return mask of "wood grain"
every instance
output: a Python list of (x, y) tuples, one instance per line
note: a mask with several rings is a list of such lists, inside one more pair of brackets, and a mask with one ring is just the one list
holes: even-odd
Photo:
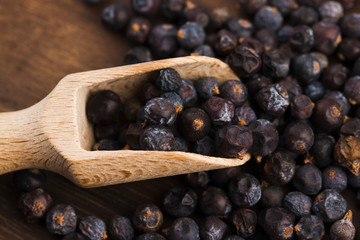
[[(71, 73), (117, 66), (122, 64), (123, 55), (131, 46), (121, 34), (108, 31), (102, 27), (99, 17), (102, 7), (114, 1), (110, 0), (104, 0), (102, 5), (95, 7), (89, 7), (80, 0), (64, 0), (60, 1), (48, 0), (0, 0), (0, 24), (1, 28), (0, 47), (0, 111), (12, 111), (29, 107), (44, 98), (53, 89), (60, 79)], [(114, 215), (125, 215), (130, 216), (138, 203), (150, 202), (159, 204), (163, 195), (169, 187), (182, 185), (180, 177), (172, 177), (111, 186), (92, 189), (83, 189), (76, 186), (64, 178), (56, 174), (49, 173), (47, 183), (47, 188), (57, 203), (65, 203), (73, 205), (81, 215), (96, 215), (107, 220)], [(56, 236), (49, 234), (43, 224), (26, 224), (17, 208), (18, 195), (14, 191), (12, 187), (12, 174), (0, 175), (0, 239), (28, 240), (51, 239), (61, 239)], [(230, 10), (233, 17), (239, 16), (240, 12), (236, 0), (219, 1), (211, 0), (193, 0), (209, 9), (218, 6), (227, 6)], [(352, 191), (347, 191), (346, 195), (351, 209), (355, 210), (354, 221), (359, 227), (359, 211), (356, 212), (355, 197)], [(359, 12), (360, 8), (358, 3), (356, 8), (352, 11)]]

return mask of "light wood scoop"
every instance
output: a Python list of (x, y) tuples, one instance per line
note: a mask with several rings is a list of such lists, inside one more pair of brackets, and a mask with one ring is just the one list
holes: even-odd
[(173, 175), (242, 165), (250, 159), (250, 155), (246, 154), (242, 159), (235, 159), (212, 157), (183, 152), (141, 151), (130, 150), (108, 151), (91, 151), (94, 140), (92, 124), (87, 120), (85, 108), (88, 97), (97, 90), (110, 89), (117, 93), (124, 101), (139, 94), (143, 84), (150, 79), (154, 79), (158, 75), (158, 70), (171, 67), (177, 70), (182, 78), (194, 80), (200, 77), (213, 76), (217, 77), (220, 82), (231, 79), (239, 79), (226, 64), (216, 59), (207, 57), (185, 57), (92, 71), (80, 73), (71, 74), (63, 78), (48, 96), (38, 103), (26, 109), (14, 112), (0, 113), (0, 174), (27, 168), (37, 168), (49, 170), (60, 174), (83, 187), (95, 187)]

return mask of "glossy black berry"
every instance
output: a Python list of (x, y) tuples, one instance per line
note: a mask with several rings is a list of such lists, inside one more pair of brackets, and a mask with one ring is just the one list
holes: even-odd
[(129, 218), (121, 216), (117, 216), (113, 218), (112, 218), (109, 224), (109, 233), (112, 239), (117, 240), (129, 240), (133, 239), (135, 235), (133, 227)]
[(269, 186), (267, 187), (263, 187), (262, 190), (262, 195), (260, 201), (261, 205), (266, 208), (276, 207), (280, 207), (283, 205), (284, 191), (281, 187), (275, 186)]
[(173, 134), (169, 128), (163, 126), (157, 125), (153, 125), (155, 126), (150, 126), (144, 129), (144, 130), (141, 134), (139, 140), (141, 149), (146, 150), (167, 151), (171, 151), (173, 148), (175, 143), (175, 139)]
[(339, 128), (340, 128), (343, 123), (343, 119), (344, 115), (343, 114), (340, 107), (340, 104), (335, 101), (335, 100), (327, 98), (324, 98), (318, 101), (317, 101), (313, 110), (312, 121), (320, 130), (326, 133), (330, 133)]
[(292, 213), (287, 210), (283, 208), (267, 208), (262, 211), (259, 216), (259, 222), (260, 226), (264, 229), (268, 237), (272, 240), (285, 240), (292, 239), (294, 235), (294, 231), (295, 217)]
[(323, 84), (319, 81), (314, 81), (306, 86), (305, 91), (305, 95), (307, 95), (311, 100), (311, 101), (315, 102), (320, 99), (325, 95), (325, 88)]
[(264, 111), (269, 114), (278, 116), (284, 114), (286, 110), (290, 103), (289, 100), (289, 96), (287, 91), (284, 87), (279, 84), (272, 84), (263, 88), (256, 94), (255, 98), (257, 102)]
[(200, 239), (199, 232), (199, 227), (196, 222), (192, 219), (187, 217), (182, 217), (184, 218), (179, 218), (175, 219), (171, 225), (168, 233), (168, 237), (169, 239), (178, 240), (198, 240)]
[(315, 42), (315, 39), (313, 29), (305, 25), (298, 25), (293, 28), (292, 34), (290, 39), (291, 47), (295, 50), (300, 52), (303, 53), (307, 52), (311, 50)]
[(228, 193), (229, 197), (234, 204), (240, 207), (249, 207), (253, 206), (260, 200), (261, 196), (261, 189), (259, 181), (253, 176), (249, 174), (245, 173), (244, 173), (237, 176), (230, 181), (228, 188)]
[(254, 121), (249, 124), (249, 128), (252, 132), (253, 138), (253, 144), (250, 150), (251, 153), (255, 156), (260, 158), (266, 156), (270, 154), (277, 148), (279, 140), (279, 136), (278, 132), (271, 122), (267, 120), (263, 119), (259, 119)]
[(163, 215), (161, 211), (156, 205), (152, 204), (140, 204), (136, 209), (132, 217), (132, 222), (136, 230), (140, 231), (141, 232), (154, 232), (158, 230), (162, 225), (163, 221)]
[(185, 180), (187, 184), (191, 187), (196, 188), (200, 188), (206, 186), (210, 181), (210, 177), (208, 172), (203, 172), (205, 171), (201, 172), (189, 173), (185, 175)]
[(315, 48), (319, 51), (327, 55), (331, 55), (335, 50), (336, 48), (340, 43), (342, 39), (340, 29), (337, 24), (327, 21), (321, 21), (312, 26), (314, 32), (315, 40)]
[(199, 204), (199, 208), (201, 212), (205, 215), (210, 216), (216, 216), (222, 218), (223, 218), (227, 217), (230, 213), (232, 209), (232, 205), (228, 197), (224, 191), (220, 188), (216, 187), (210, 187), (205, 190), (204, 190), (200, 196)]
[(200, 237), (203, 239), (221, 240), (228, 232), (228, 227), (226, 223), (217, 217), (213, 216), (206, 216), (201, 222), (199, 226), (200, 233)]
[(182, 131), (185, 137), (188, 141), (197, 141), (203, 138), (209, 133), (211, 124), (210, 119), (207, 113), (203, 110), (199, 108), (189, 108), (185, 110), (184, 110), (181, 115), (180, 117), (181, 121), (181, 125)]
[(254, 23), (255, 25), (258, 29), (265, 28), (276, 30), (281, 26), (283, 22), (283, 18), (281, 14), (276, 7), (264, 6), (255, 14), (254, 19)]
[(252, 133), (247, 127), (236, 125), (230, 125), (222, 128), (217, 131), (215, 139), (215, 145), (217, 152), (221, 155), (225, 157), (242, 158), (245, 153), (252, 147), (253, 141)]
[(177, 40), (176, 33), (177, 35), (177, 30), (175, 26), (170, 24), (160, 24), (153, 27), (150, 33), (148, 43), (153, 55), (160, 58), (165, 58), (169, 57), (173, 54), (174, 54), (177, 48)]
[(315, 165), (311, 164), (305, 164), (296, 170), (295, 175), (292, 181), (293, 185), (297, 190), (302, 192), (308, 195), (315, 195), (321, 190), (322, 186), (322, 174), (321, 172)]
[(291, 212), (298, 218), (310, 215), (311, 213), (312, 201), (310, 197), (301, 192), (298, 192), (294, 191), (296, 192), (291, 192), (287, 194), (284, 198), (283, 203), (283, 207), (290, 211)]
[(301, 218), (295, 226), (294, 228), (296, 235), (299, 240), (306, 240), (311, 239), (318, 240), (322, 239), (325, 234), (325, 229), (323, 221), (317, 216), (315, 215), (311, 215), (309, 216), (305, 216)]
[(336, 221), (343, 217), (346, 211), (347, 207), (347, 203), (345, 199), (336, 191), (332, 189), (327, 189), (323, 191), (318, 195), (317, 195), (313, 203), (312, 210), (314, 214), (321, 218), (324, 222), (329, 223)]
[(186, 217), (192, 214), (195, 210), (197, 203), (197, 195), (194, 191), (189, 188), (171, 188), (164, 197), (163, 204), (165, 212), (174, 217)]
[(234, 104), (230, 101), (226, 99), (214, 96), (212, 97), (211, 97), (204, 103), (203, 107), (204, 109), (207, 113), (211, 121), (214, 126), (222, 126), (227, 124), (231, 122), (234, 116), (234, 112), (235, 108)]
[(310, 125), (304, 120), (298, 120), (288, 124), (283, 134), (283, 140), (284, 138), (286, 148), (290, 151), (299, 154), (303, 154), (309, 151), (312, 146), (314, 142), (314, 133)]
[(255, 234), (256, 229), (257, 225), (257, 216), (255, 212), (253, 210), (244, 208), (240, 208), (235, 210), (234, 210), (231, 214), (229, 218), (229, 223), (231, 227), (233, 227), (235, 233), (240, 236), (244, 238), (246, 238), (250, 237)]
[(32, 190), (21, 195), (18, 203), (18, 207), (25, 217), (25, 218), (28, 223), (32, 223), (37, 222), (41, 219), (45, 217), (45, 215), (50, 208), (51, 208), (53, 201), (51, 196), (46, 191), (41, 188), (37, 188), (33, 190)]
[(107, 228), (105, 223), (102, 219), (92, 216), (86, 216), (79, 221), (78, 230), (79, 228), (80, 233), (87, 237), (87, 239), (92, 240), (106, 239), (107, 237)]
[(302, 54), (295, 58), (292, 63), (292, 71), (294, 75), (294, 76), (301, 84), (306, 85), (319, 79), (321, 72), (320, 62), (314, 57), (312, 55), (306, 54)]
[(226, 61), (235, 73), (240, 77), (248, 77), (258, 72), (261, 68), (262, 61), (260, 56), (254, 49), (247, 46), (241, 45), (237, 47), (236, 47), (233, 52), (232, 52), (227, 56)]
[(46, 226), (48, 231), (54, 234), (65, 235), (73, 232), (76, 230), (77, 218), (76, 212), (72, 206), (63, 204), (58, 204), (53, 207), (47, 212), (46, 217)]
[(237, 41), (238, 43), (236, 36), (227, 30), (226, 29), (222, 29), (217, 33), (215, 42), (213, 45), (214, 49), (216, 53), (222, 56), (226, 56), (227, 55), (233, 51), (237, 45)]
[(233, 33), (236, 37), (237, 38), (246, 38), (251, 37), (252, 33), (254, 32), (254, 28), (253, 24), (249, 21), (248, 20), (239, 18), (240, 19), (233, 19), (229, 21), (228, 20), (227, 27), (231, 33)]
[(156, 15), (159, 10), (161, 1), (159, 0), (131, 0), (131, 4), (132, 8), (137, 14), (150, 17)]
[(313, 157), (313, 163), (319, 167), (319, 168), (323, 168), (329, 166), (330, 166), (333, 161), (333, 154), (335, 142), (335, 140), (332, 136), (325, 134), (319, 133), (321, 134), (316, 134), (315, 137), (314, 143), (310, 151)]
[(300, 25), (305, 25), (310, 26), (317, 22), (319, 18), (319, 16), (317, 12), (314, 8), (304, 6), (300, 6), (300, 7), (291, 13), (290, 19), (291, 23), (293, 26)]
[(323, 188), (326, 189), (333, 189), (339, 192), (342, 192), (347, 186), (347, 176), (346, 172), (342, 168), (335, 166), (331, 166), (324, 169), (322, 174)]
[(102, 10), (101, 19), (104, 25), (109, 28), (115, 30), (120, 30), (124, 29), (127, 25), (129, 21), (130, 17), (130, 11), (126, 4), (122, 2), (117, 2), (107, 6), (107, 7)]
[(195, 22), (187, 22), (186, 24), (180, 27), (177, 33), (177, 38), (179, 43), (182, 48), (191, 50), (203, 44), (205, 40), (205, 32), (202, 26)]
[(344, 10), (341, 4), (342, 3), (340, 3), (336, 1), (328, 1), (323, 3), (319, 6), (318, 11), (322, 19), (325, 20), (333, 22), (338, 22), (338, 20), (342, 18), (344, 14)]
[(347, 80), (344, 86), (344, 93), (350, 103), (354, 105), (359, 104), (360, 104), (360, 76), (355, 76)]
[(86, 114), (89, 121), (96, 124), (109, 124), (114, 123), (118, 121), (121, 115), (123, 107), (122, 101), (118, 95), (112, 91), (108, 90), (104, 90), (94, 93), (96, 94), (91, 95), (86, 105)]
[(291, 155), (288, 153), (284, 151), (276, 151), (271, 155), (267, 158), (264, 167), (264, 176), (268, 182), (274, 185), (281, 186), (286, 184), (290, 182), (293, 178), (295, 174), (295, 170), (296, 164)]
[(150, 21), (146, 18), (140, 17), (135, 17), (130, 20), (130, 21), (127, 28), (126, 35), (129, 41), (130, 41), (137, 44), (144, 44), (147, 40), (151, 30), (151, 25)]
[(144, 113), (145, 113), (144, 117), (153, 124), (167, 125), (171, 125), (175, 123), (177, 113), (174, 105), (168, 100), (164, 98), (153, 98), (147, 102), (144, 108)]
[(44, 188), (45, 186), (46, 175), (44, 171), (39, 169), (24, 169), (26, 170), (21, 170), (14, 173), (13, 178), (14, 185), (16, 190), (19, 192), (28, 192), (37, 188)]

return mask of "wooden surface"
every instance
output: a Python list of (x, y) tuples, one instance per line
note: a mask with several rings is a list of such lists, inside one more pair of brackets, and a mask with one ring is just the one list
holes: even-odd
[[(99, 15), (103, 6), (113, 1), (103, 0), (104, 4), (97, 7), (89, 7), (80, 0), (64, 0), (60, 1), (48, 0), (0, 0), (0, 24), (1, 28), (0, 47), (0, 111), (10, 111), (22, 109), (31, 106), (45, 97), (55, 86), (60, 79), (70, 73), (116, 66), (121, 65), (124, 53), (131, 45), (119, 34), (110, 32), (103, 28), (99, 20)], [(108, 220), (115, 214), (130, 216), (137, 204), (147, 202), (159, 203), (164, 193), (168, 187), (181, 185), (181, 177), (175, 177), (137, 182), (93, 189), (81, 189), (60, 176), (48, 173), (47, 187), (55, 201), (73, 205), (81, 215), (95, 215)], [(18, 196), (12, 188), (12, 174), (0, 175), (0, 239), (29, 239), (60, 239), (48, 233), (42, 224), (26, 224), (17, 209), (17, 202)], [(235, 0), (218, 1), (200, 0), (194, 1), (208, 8), (216, 6), (228, 6), (234, 18), (239, 15)], [(350, 209), (356, 209), (353, 199), (355, 194), (349, 193)], [(354, 219), (359, 226), (358, 214), (355, 210)]]

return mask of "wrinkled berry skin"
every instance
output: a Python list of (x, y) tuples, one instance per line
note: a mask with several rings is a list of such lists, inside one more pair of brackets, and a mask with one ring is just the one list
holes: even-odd
[(211, 122), (209, 117), (207, 113), (203, 110), (199, 108), (189, 108), (183, 111), (180, 117), (181, 121), (181, 124), (182, 132), (187, 140), (193, 142), (193, 141), (197, 141), (203, 138), (209, 133), (211, 125)]
[(42, 218), (44, 218), (47, 212), (51, 207), (53, 202), (52, 198), (46, 191), (41, 188), (37, 188), (33, 190), (28, 192), (21, 195), (18, 203), (18, 207), (20, 211), (24, 214), (25, 218), (28, 223), (33, 223), (38, 221)]
[(327, 1), (329, 2), (325, 2), (319, 6), (318, 10), (320, 15), (323, 20), (330, 21), (335, 23), (338, 22), (339, 19), (343, 17), (344, 13), (343, 7), (342, 6), (339, 2), (333, 1)]
[(321, 133), (315, 135), (315, 138), (313, 146), (310, 151), (313, 157), (314, 163), (316, 165), (320, 168), (322, 168), (327, 167), (331, 165), (333, 161), (333, 155), (335, 143), (336, 142), (334, 138), (330, 135), (329, 135)]
[(296, 79), (290, 76), (288, 76), (283, 80), (278, 83), (285, 88), (288, 92), (289, 98), (291, 101), (297, 96), (302, 94), (302, 88), (299, 83)]
[(235, 48), (233, 52), (232, 52), (227, 56), (226, 61), (234, 72), (240, 77), (248, 77), (256, 73), (260, 70), (262, 65), (262, 61), (260, 56), (254, 49), (249, 47), (242, 44)]
[(46, 217), (46, 226), (48, 231), (54, 234), (65, 235), (70, 233), (75, 232), (76, 228), (77, 220), (77, 216), (73, 207), (69, 205), (61, 204), (57, 204), (59, 205), (56, 205), (47, 212)]
[(356, 230), (355, 227), (351, 221), (352, 220), (342, 219), (341, 219), (332, 224), (331, 228), (330, 229), (330, 234), (329, 232), (330, 239), (337, 240), (353, 240), (355, 237)]
[(322, 176), (321, 172), (315, 165), (309, 164), (305, 164), (296, 170), (296, 172), (292, 182), (294, 186), (297, 190), (302, 192), (308, 195), (315, 195), (321, 190), (322, 186)]
[(324, 222), (329, 223), (336, 221), (343, 217), (346, 211), (347, 207), (347, 203), (345, 199), (336, 191), (332, 189), (327, 189), (323, 191), (318, 195), (317, 195), (313, 203), (312, 210), (314, 214), (321, 218)]
[(205, 137), (195, 142), (193, 145), (192, 151), (199, 154), (204, 155), (210, 156), (214, 155), (215, 150), (214, 147), (214, 140), (210, 137), (209, 136), (205, 136)]
[(322, 81), (325, 87), (331, 90), (337, 90), (341, 89), (347, 79), (349, 71), (345, 66), (339, 63), (338, 64), (334, 64), (329, 66), (324, 72), (322, 77)]
[(222, 218), (223, 218), (227, 217), (230, 213), (232, 209), (232, 205), (228, 197), (224, 191), (220, 188), (216, 187), (210, 187), (205, 190), (202, 193), (200, 197), (199, 206), (200, 211), (205, 215), (210, 216), (216, 216)]
[(158, 230), (161, 226), (163, 222), (163, 215), (161, 211), (156, 205), (152, 204), (140, 204), (136, 209), (134, 213), (132, 218), (132, 222), (136, 230), (142, 232), (154, 232)]
[(153, 27), (150, 33), (148, 42), (149, 46), (152, 51), (153, 55), (159, 58), (167, 58), (171, 56), (174, 54), (177, 48), (177, 40), (176, 36), (177, 30), (175, 26), (170, 24), (160, 24)]
[(197, 91), (197, 92), (201, 98), (206, 99), (210, 98), (212, 96), (219, 95), (219, 83), (217, 79), (213, 77), (204, 77), (197, 79), (194, 83), (194, 85)]
[(311, 216), (306, 216), (302, 217), (294, 228), (296, 235), (299, 240), (307, 240), (311, 239), (318, 240), (322, 239), (325, 234), (325, 229), (323, 221), (317, 216), (315, 215), (309, 215)]
[(228, 231), (228, 227), (226, 223), (217, 217), (213, 216), (206, 216), (201, 222), (199, 226), (200, 232), (200, 236), (202, 239), (221, 240), (226, 235)]
[(269, 114), (277, 116), (282, 115), (284, 114), (286, 110), (290, 103), (289, 100), (289, 96), (287, 91), (284, 87), (279, 84), (273, 84), (268, 86), (261, 89), (257, 94), (255, 98), (257, 102), (264, 111)]
[(319, 79), (321, 72), (320, 62), (314, 57), (312, 55), (308, 54), (302, 54), (295, 58), (292, 63), (292, 67), (294, 76), (301, 84), (306, 85), (315, 81)]
[(283, 204), (284, 192), (282, 188), (277, 186), (269, 186), (267, 187), (263, 187), (262, 190), (262, 195), (260, 201), (261, 205), (266, 208), (277, 207), (281, 207)]
[(44, 171), (39, 169), (24, 169), (26, 170), (21, 170), (14, 173), (13, 177), (13, 181), (16, 189), (19, 192), (28, 192), (37, 188), (44, 188), (45, 184), (46, 176)]
[(244, 208), (253, 206), (260, 200), (261, 196), (261, 189), (259, 181), (253, 176), (249, 174), (245, 173), (237, 176), (230, 181), (228, 188), (228, 193), (229, 197), (234, 204), (240, 207)]
[(162, 126), (157, 125), (159, 126), (154, 125), (154, 126), (147, 127), (141, 134), (139, 140), (141, 149), (146, 150), (168, 151), (171, 151), (173, 148), (175, 143), (175, 139), (173, 134), (169, 128)]
[(301, 120), (307, 119), (311, 117), (313, 108), (313, 104), (311, 100), (308, 96), (304, 95), (300, 94), (302, 95), (295, 96), (291, 102), (290, 106), (291, 114), (294, 117), (298, 119), (303, 119)]
[(186, 217), (193, 213), (195, 210), (197, 203), (197, 197), (196, 193), (192, 190), (188, 188), (173, 188), (168, 191), (163, 201), (164, 208), (166, 212), (170, 215), (174, 217)]
[(276, 30), (281, 27), (281, 26), (283, 22), (283, 18), (277, 8), (268, 6), (264, 6), (255, 14), (254, 19), (254, 23), (255, 25), (258, 29), (265, 28)]
[(109, 232), (112, 239), (117, 240), (129, 240), (133, 239), (135, 235), (134, 230), (131, 223), (130, 219), (126, 217), (118, 216), (113, 218), (112, 218), (109, 224)]
[(274, 185), (281, 186), (286, 184), (290, 182), (293, 178), (295, 174), (295, 170), (296, 164), (294, 160), (292, 158), (290, 154), (284, 151), (276, 151), (271, 155), (267, 158), (264, 167), (264, 175), (267, 181), (272, 184)]
[(214, 49), (216, 53), (222, 56), (225, 56), (232, 52), (237, 45), (237, 40), (236, 36), (232, 34), (232, 33), (225, 29), (222, 29), (224, 30), (220, 30), (217, 34), (217, 37), (215, 42), (213, 45)]
[(349, 79), (348, 79), (344, 86), (344, 93), (345, 95), (348, 99), (350, 103), (354, 105), (356, 104), (360, 104), (360, 76), (355, 76)]
[(204, 172), (201, 172), (189, 173), (185, 175), (185, 180), (188, 185), (193, 188), (200, 188), (205, 186), (210, 182), (210, 178), (208, 172), (202, 171)]
[(160, 95), (160, 97), (165, 99), (172, 103), (174, 107), (177, 114), (178, 114), (183, 111), (183, 103), (181, 98), (177, 93), (173, 92), (167, 92)]
[(136, 240), (166, 240), (166, 238), (158, 233), (154, 232), (146, 232), (148, 233), (144, 233), (139, 236), (134, 239)]
[(132, 8), (137, 14), (150, 17), (156, 15), (159, 10), (160, 6), (161, 0), (131, 0), (131, 4)]
[(252, 122), (256, 120), (257, 119), (256, 115), (254, 111), (251, 107), (247, 106), (241, 106), (243, 107), (239, 107), (235, 108), (234, 115), (233, 123), (238, 125), (247, 126)]
[(331, 99), (335, 100), (340, 106), (340, 110), (343, 114), (344, 115), (348, 115), (351, 109), (351, 105), (345, 96), (343, 92), (339, 91), (330, 91), (324, 95), (324, 98)]
[(299, 154), (303, 154), (309, 151), (312, 146), (314, 142), (314, 133), (311, 127), (306, 121), (302, 120), (298, 120), (290, 123), (287, 125), (283, 134), (283, 140), (284, 138), (286, 148), (290, 151)]
[(112, 91), (108, 90), (103, 90), (97, 92), (91, 96), (87, 102), (86, 107), (86, 114), (89, 121), (96, 124), (109, 124), (114, 123), (119, 120), (120, 116), (122, 112), (123, 106), (122, 102), (117, 94)]
[(242, 106), (246, 101), (248, 97), (248, 94), (246, 86), (240, 81), (238, 80), (228, 80), (221, 84), (221, 85), (219, 89), (220, 91), (220, 96), (232, 102), (235, 106), (236, 107)]
[(166, 91), (174, 91), (178, 89), (180, 87), (181, 83), (181, 79), (180, 75), (176, 70), (171, 68), (166, 68), (168, 69), (164, 69), (160, 70), (160, 72), (159, 76), (156, 80), (155, 82), (158, 88), (159, 87), (161, 90)]
[(102, 10), (101, 19), (104, 25), (109, 28), (115, 30), (121, 30), (125, 28), (130, 18), (130, 11), (126, 4), (122, 2), (116, 2), (116, 3), (109, 5), (105, 8)]
[(341, 110), (341, 107), (339, 103), (332, 99), (326, 98), (324, 98), (318, 101), (317, 101), (313, 110), (312, 121), (321, 131), (327, 133), (331, 133), (337, 129), (340, 128), (343, 123), (343, 116), (344, 116)]
[(257, 216), (255, 212), (253, 210), (244, 208), (241, 208), (234, 210), (231, 214), (229, 218), (230, 225), (234, 227), (232, 228), (235, 229), (236, 234), (242, 237), (246, 238), (250, 237), (255, 234), (257, 223)]
[(199, 232), (199, 227), (196, 222), (192, 219), (190, 218), (185, 217), (181, 218), (176, 218), (170, 227), (168, 234), (169, 239), (176, 240), (198, 240), (200, 239)]
[(288, 75), (290, 67), (290, 59), (282, 50), (278, 49), (275, 48), (265, 52), (262, 57), (262, 72), (267, 76), (271, 78), (277, 78), (277, 79), (286, 77)]
[(231, 126), (226, 126), (217, 131), (215, 139), (215, 146), (218, 153), (225, 157), (236, 158), (240, 157), (250, 149), (253, 143), (253, 139), (251, 131), (247, 127), (236, 125), (229, 125)]
[(177, 38), (180, 45), (182, 47), (189, 50), (193, 49), (203, 44), (205, 40), (205, 32), (203, 27), (197, 23), (195, 22), (187, 22), (185, 25), (181, 26), (177, 33)]
[(197, 93), (194, 85), (191, 80), (181, 79), (181, 83), (179, 88), (176, 91), (177, 94), (181, 97), (183, 104), (184, 108), (191, 107), (195, 105), (198, 99)]
[(259, 216), (259, 223), (262, 228), (266, 231), (268, 237), (272, 240), (288, 240), (293, 239), (294, 233), (293, 229), (295, 221), (295, 216), (290, 212), (283, 208), (267, 208), (262, 211)]
[(207, 113), (214, 127), (215, 126), (223, 126), (231, 122), (234, 116), (235, 107), (233, 103), (230, 101), (226, 99), (214, 96), (212, 97), (211, 97), (204, 103), (203, 107), (204, 109)]
[(315, 46), (317, 50), (327, 55), (329, 55), (333, 54), (338, 45), (340, 44), (341, 40), (341, 34), (340, 29), (337, 24), (326, 21), (321, 21), (317, 23), (312, 27), (314, 32), (315, 40)]
[(172, 125), (175, 123), (176, 117), (176, 111), (174, 105), (168, 100), (164, 98), (153, 98), (147, 102), (144, 108), (144, 110), (145, 116), (144, 114), (145, 119), (149, 120), (152, 124), (167, 125)]
[(291, 212), (298, 218), (310, 215), (311, 213), (312, 201), (310, 197), (301, 192), (289, 192), (284, 198), (283, 204), (284, 208), (285, 208)]
[(106, 225), (104, 221), (96, 217), (92, 216), (87, 216), (80, 220), (78, 228), (79, 228), (80, 233), (84, 235), (90, 240), (97, 240), (106, 238), (107, 234), (106, 232), (107, 230)]
[(340, 135), (345, 136), (354, 136), (360, 139), (360, 118), (354, 117), (356, 118), (352, 118), (348, 119), (341, 127), (340, 130)]
[(310, 51), (313, 46), (315, 42), (315, 38), (314, 34), (313, 29), (305, 25), (298, 25), (293, 28), (292, 34), (290, 40), (291, 48), (302, 53), (304, 53)]
[(336, 166), (331, 166), (323, 170), (322, 178), (323, 184), (323, 189), (333, 189), (339, 192), (341, 192), (346, 189), (347, 185), (347, 175), (345, 171), (341, 168)]

